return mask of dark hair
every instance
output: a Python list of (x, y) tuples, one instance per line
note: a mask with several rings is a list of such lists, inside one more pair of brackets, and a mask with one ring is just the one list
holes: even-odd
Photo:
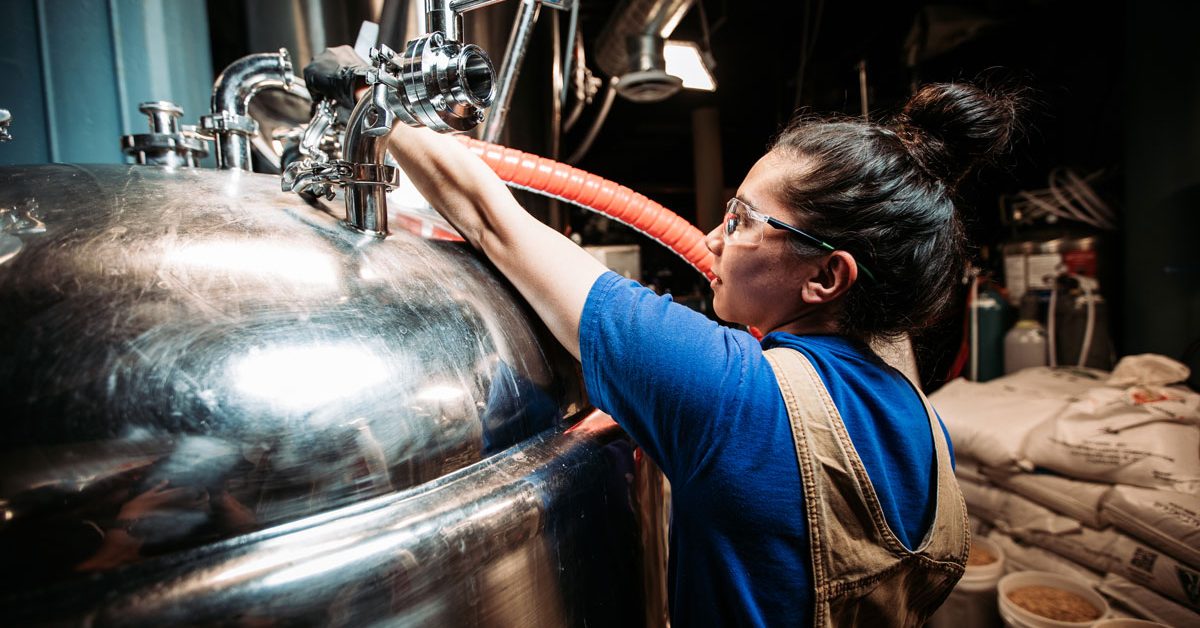
[[(899, 115), (885, 125), (859, 121), (797, 118), (773, 141), (770, 150), (795, 159), (796, 172), (786, 179), (781, 199), (797, 213), (803, 227), (851, 253), (874, 273), (876, 282), (861, 277), (848, 294), (841, 318), (841, 332), (865, 338), (892, 336), (925, 328), (942, 316), (952, 303), (954, 285), (961, 277), (965, 243), (964, 231), (955, 206), (956, 189), (970, 171), (1006, 151), (1015, 132), (1021, 99), (1015, 91), (998, 92), (963, 83), (925, 85), (912, 96)], [(793, 239), (793, 245), (804, 255), (816, 250)]]

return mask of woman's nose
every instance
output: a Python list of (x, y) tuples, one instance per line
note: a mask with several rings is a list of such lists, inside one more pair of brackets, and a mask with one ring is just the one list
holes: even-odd
[(716, 255), (720, 255), (723, 250), (724, 241), (722, 233), (723, 224), (717, 226), (708, 233), (705, 238), (705, 244), (709, 251)]

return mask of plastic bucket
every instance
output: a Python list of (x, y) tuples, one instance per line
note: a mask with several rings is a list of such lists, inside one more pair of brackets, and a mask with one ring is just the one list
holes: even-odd
[[(997, 586), (999, 612), (1006, 626), (1014, 628), (1079, 628), (1092, 626), (1110, 611), (1107, 602), (1086, 583), (1066, 576), (1047, 572), (1025, 571), (1012, 573), (1001, 578)], [(1008, 596), (1014, 590), (1034, 586), (1049, 587), (1078, 595), (1097, 609), (1098, 619), (1079, 622), (1070, 622), (1051, 619), (1034, 613), (1013, 603)]]
[(931, 628), (999, 628), (1002, 624), (998, 613), (996, 592), (998, 583), (1004, 573), (1005, 557), (1001, 548), (991, 540), (976, 537), (972, 539), (972, 551), (979, 547), (996, 557), (993, 562), (979, 565), (968, 565), (963, 576), (941, 607), (936, 611), (927, 624)]

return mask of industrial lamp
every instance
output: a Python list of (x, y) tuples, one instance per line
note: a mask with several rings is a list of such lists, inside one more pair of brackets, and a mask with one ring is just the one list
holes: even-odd
[(681, 79), (684, 88), (706, 91), (716, 91), (716, 82), (711, 70), (714, 65), (710, 54), (703, 53), (697, 44), (689, 41), (669, 40), (665, 42), (663, 53), (666, 73)]

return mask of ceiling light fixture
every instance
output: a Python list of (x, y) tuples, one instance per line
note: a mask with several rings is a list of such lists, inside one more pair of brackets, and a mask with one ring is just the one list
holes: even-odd
[(716, 91), (716, 82), (711, 72), (706, 56), (695, 42), (676, 40), (667, 40), (664, 46), (663, 54), (666, 73), (682, 79), (684, 88), (707, 91)]

